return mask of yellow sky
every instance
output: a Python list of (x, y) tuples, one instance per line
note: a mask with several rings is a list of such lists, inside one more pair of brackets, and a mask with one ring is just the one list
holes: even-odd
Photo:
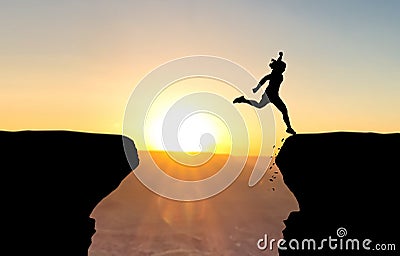
[[(160, 65), (174, 59), (197, 54), (218, 56), (238, 63), (258, 79), (270, 71), (267, 66), (271, 57), (276, 57), (278, 51), (283, 50), (287, 68), (280, 95), (288, 106), (294, 129), (301, 133), (344, 130), (357, 131), (398, 132), (400, 125), (400, 97), (399, 76), (400, 58), (398, 47), (400, 43), (398, 29), (399, 17), (394, 10), (398, 10), (398, 2), (394, 1), (378, 8), (375, 3), (337, 1), (333, 3), (316, 1), (300, 5), (295, 2), (245, 1), (241, 2), (207, 1), (188, 3), (173, 0), (167, 3), (147, 1), (126, 3), (66, 1), (62, 2), (44, 1), (41, 5), (28, 2), (21, 3), (0, 3), (0, 32), (2, 36), (0, 43), (0, 117), (2, 130), (47, 129), (72, 130), (121, 134), (125, 108), (131, 93), (144, 76)], [(276, 136), (278, 141), (287, 136), (280, 113), (272, 106), (276, 119)]]
[[(217, 112), (197, 110), (196, 102), (184, 102), (182, 109), (178, 109), (178, 111), (184, 111), (190, 108), (189, 115), (184, 119), (178, 121), (181, 123), (178, 135), (178, 139), (183, 150), (187, 152), (208, 151), (213, 148), (201, 148), (200, 145), (202, 135), (207, 133), (214, 137), (216, 146), (215, 150), (210, 150), (217, 153), (224, 154), (234, 153), (237, 154), (247, 154), (247, 147), (251, 148), (251, 154), (257, 154), (261, 149), (260, 141), (262, 140), (263, 133), (260, 128), (259, 122), (259, 117), (254, 108), (244, 106), (229, 104), (230, 109), (224, 111), (229, 115), (234, 115), (234, 113), (230, 114), (229, 111), (239, 111), (240, 115), (245, 118), (246, 126), (248, 128), (239, 135), (244, 138), (237, 140), (239, 144), (233, 146), (233, 126), (238, 125), (236, 122), (228, 123), (227, 117), (218, 115)], [(171, 109), (175, 103), (188, 95), (195, 93), (208, 93), (222, 97), (228, 102), (230, 102), (242, 93), (234, 87), (222, 81), (216, 79), (197, 77), (180, 80), (170, 85), (155, 98), (153, 103), (147, 114), (147, 121), (144, 128), (146, 141), (148, 144), (147, 150), (160, 150), (165, 149), (162, 138), (163, 123), (167, 114)], [(218, 102), (209, 102), (210, 109), (226, 108), (226, 105), (219, 104)], [(246, 144), (248, 137), (252, 142), (252, 146)], [(238, 147), (244, 150), (237, 151), (232, 147)], [(171, 114), (176, 116), (180, 114), (172, 112)], [(178, 150), (175, 148), (171, 148), (170, 151)], [(212, 146), (207, 144), (205, 140), (205, 146)], [(268, 136), (266, 132), (264, 136)]]

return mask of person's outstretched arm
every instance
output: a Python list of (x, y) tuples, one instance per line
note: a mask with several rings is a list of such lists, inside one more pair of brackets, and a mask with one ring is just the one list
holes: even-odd
[(270, 79), (270, 74), (267, 75), (261, 79), (257, 86), (254, 88), (253, 89), (253, 93), (255, 93), (261, 88), (263, 84), (265, 84), (266, 81)]

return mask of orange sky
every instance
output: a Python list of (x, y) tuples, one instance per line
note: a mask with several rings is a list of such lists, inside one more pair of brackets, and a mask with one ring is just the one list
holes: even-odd
[[(279, 50), (284, 50), (287, 67), (280, 95), (287, 104), (294, 128), (300, 133), (343, 130), (358, 131), (398, 132), (400, 125), (400, 86), (400, 57), (398, 49), (400, 42), (398, 30), (400, 20), (395, 10), (399, 9), (398, 1), (387, 1), (383, 7), (377, 2), (361, 1), (309, 2), (300, 4), (293, 1), (266, 2), (215, 2), (211, 1), (193, 2), (97, 2), (93, 3), (76, 1), (29, 3), (0, 3), (0, 32), (2, 36), (0, 43), (0, 117), (2, 130), (44, 129), (76, 130), (103, 133), (122, 133), (122, 124), (126, 105), (132, 91), (142, 78), (158, 66), (173, 59), (196, 54), (219, 56), (238, 63), (258, 79), (270, 71), (267, 66), (271, 57), (276, 57)], [(273, 108), (276, 115), (277, 140), (287, 136), (280, 114)]]

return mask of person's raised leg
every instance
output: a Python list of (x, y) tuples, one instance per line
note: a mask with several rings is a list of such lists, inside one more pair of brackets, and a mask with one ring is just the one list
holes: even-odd
[(258, 102), (254, 100), (250, 100), (245, 98), (244, 96), (241, 96), (237, 98), (232, 102), (235, 103), (245, 103), (253, 106), (257, 108), (261, 108), (265, 106), (270, 102), (266, 94), (264, 93), (262, 96), (261, 100)]

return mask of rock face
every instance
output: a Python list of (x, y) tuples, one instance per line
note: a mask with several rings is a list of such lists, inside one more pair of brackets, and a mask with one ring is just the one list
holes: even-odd
[[(95, 231), (95, 221), (89, 217), (95, 206), (105, 197), (118, 187), (120, 183), (132, 170), (127, 161), (124, 153), (122, 136), (59, 131), (25, 131), (21, 132), (0, 132), (0, 164), (2, 180), (1, 197), (3, 222), (1, 231), (3, 235), (2, 249), (16, 255), (88, 255), (88, 249), (91, 243), (91, 238)], [(133, 142), (124, 137), (125, 143), (129, 144), (137, 166), (138, 162), (136, 149)]]
[[(283, 175), (284, 181), (298, 200), (300, 211), (291, 213), (285, 223), (286, 227), (283, 232), (285, 242), (279, 252), (281, 256), (292, 255), (399, 255), (400, 245), (399, 221), (400, 215), (398, 204), (399, 202), (400, 188), (398, 179), (400, 154), (400, 134), (352, 133), (338, 132), (322, 134), (302, 134), (291, 136), (286, 140), (277, 157), (276, 162)], [(317, 243), (314, 249), (312, 238)], [(325, 242), (321, 245), (323, 238)]]

